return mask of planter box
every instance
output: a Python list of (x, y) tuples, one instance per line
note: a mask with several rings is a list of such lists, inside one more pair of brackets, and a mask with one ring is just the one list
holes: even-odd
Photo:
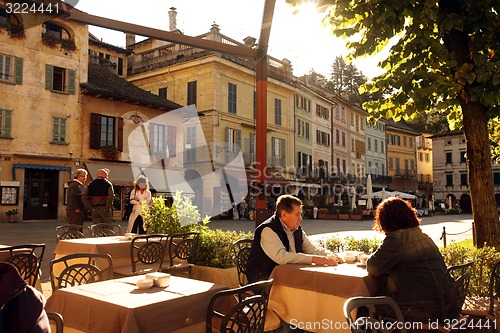
[(322, 214), (318, 214), (318, 219), (338, 219), (338, 214), (326, 213), (320, 213)]
[(351, 220), (361, 220), (363, 219), (363, 215), (361, 214), (351, 214), (350, 217)]
[(227, 269), (204, 266), (193, 265), (191, 268), (190, 278), (227, 286), (230, 288), (234, 288), (239, 287), (239, 284), (237, 272), (237, 267), (225, 268)]
[(350, 218), (350, 214), (346, 213), (348, 214), (345, 214), (339, 213), (338, 218), (341, 220), (349, 220)]

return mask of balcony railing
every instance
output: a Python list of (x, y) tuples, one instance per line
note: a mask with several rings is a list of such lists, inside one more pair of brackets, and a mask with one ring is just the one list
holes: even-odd
[(395, 176), (404, 177), (413, 178), (416, 176), (416, 172), (413, 170), (409, 170), (395, 169)]
[(246, 166), (252, 166), (256, 161), (256, 154), (254, 153), (243, 153), (243, 158), (245, 167)]
[(421, 183), (432, 183), (432, 175), (428, 174), (418, 174), (418, 182)]

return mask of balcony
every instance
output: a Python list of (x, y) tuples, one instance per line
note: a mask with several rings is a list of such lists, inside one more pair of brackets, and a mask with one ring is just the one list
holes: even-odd
[(418, 182), (421, 183), (431, 183), (433, 182), (432, 177), (432, 175), (428, 174), (418, 174)]
[(283, 167), (283, 169), (286, 165), (286, 160), (284, 157), (278, 156), (267, 156), (267, 166), (272, 167)]
[(416, 174), (417, 173), (413, 170), (409, 170), (395, 169), (395, 175), (396, 177), (409, 178), (415, 178)]

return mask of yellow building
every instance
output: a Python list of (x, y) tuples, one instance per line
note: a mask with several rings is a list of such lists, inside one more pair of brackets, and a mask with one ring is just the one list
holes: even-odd
[[(191, 154), (185, 154), (185, 165), (193, 179), (199, 179), (197, 202), (203, 214), (217, 215), (222, 212), (220, 206), (228, 208), (244, 199), (257, 176), (254, 168), (256, 147), (255, 127), (256, 111), (256, 94), (255, 61), (195, 48), (173, 44), (145, 50), (145, 45), (155, 45), (149, 39), (126, 47), (135, 53), (129, 60), (129, 71), (128, 80), (141, 88), (162, 96), (182, 105), (195, 105), (202, 127), (202, 132), (187, 130), (183, 150), (187, 151), (195, 147), (200, 148)], [(285, 185), (287, 180), (292, 178), (294, 170), (287, 170), (294, 165), (294, 144), (293, 125), (294, 89), (293, 85), (290, 61), (270, 58), (267, 88), (267, 164), (269, 197), (273, 197), (282, 193), (284, 186), (279, 187), (279, 192), (271, 185)], [(239, 45), (243, 44), (220, 33), (218, 26), (214, 24), (209, 33), (197, 37)], [(234, 176), (238, 185), (232, 188), (232, 197), (225, 195), (225, 180), (221, 170), (236, 172)], [(246, 170), (246, 177), (227, 164), (236, 158), (241, 151), (241, 167)], [(246, 38), (247, 44), (255, 41), (251, 38)], [(254, 200), (247, 200), (250, 206)], [(235, 160), (233, 166), (239, 163)], [(249, 183), (244, 181), (248, 177)]]
[(416, 152), (416, 144), (415, 140), (420, 134), (402, 122), (395, 122), (390, 119), (386, 126), (388, 175), (392, 178), (391, 189), (394, 190), (413, 194), (417, 193), (417, 175)]
[[(91, 180), (97, 166), (105, 165), (111, 169), (110, 179), (118, 175), (110, 165), (130, 165), (127, 146), (119, 147), (133, 127), (130, 123), (139, 116), (145, 121), (180, 106), (140, 89), (114, 74), (125, 74), (127, 51), (100, 42), (91, 36), (90, 52), (88, 26), (53, 15), (44, 15), (39, 13), (13, 14), (7, 13), (4, 1), (0, 1), (0, 202), (0, 220), (5, 219), (5, 211), (18, 209), (17, 220), (52, 220), (65, 221), (65, 188), (76, 168), (88, 168)], [(112, 162), (104, 158), (100, 142), (91, 148), (90, 140), (93, 130), (91, 125), (92, 113), (115, 120), (113, 126), (108, 127), (106, 146), (114, 147), (116, 161)], [(97, 58), (90, 58), (102, 66), (93, 65), (89, 75), (89, 56), (97, 54)], [(119, 195), (116, 200), (117, 216), (123, 204)], [(128, 183), (134, 179), (129, 170), (126, 179)], [(119, 89), (128, 84), (129, 90)]]

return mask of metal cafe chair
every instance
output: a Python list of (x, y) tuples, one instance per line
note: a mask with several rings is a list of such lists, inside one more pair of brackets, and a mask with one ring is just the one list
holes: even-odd
[(161, 271), (167, 243), (168, 237), (166, 234), (152, 234), (150, 235), (140, 235), (133, 237), (130, 246), (130, 253), (131, 267), (125, 267), (119, 270), (115, 270), (115, 273), (124, 276), (128, 276), (148, 273), (149, 272), (154, 272)]
[(52, 260), (50, 264), (50, 273), (52, 290), (54, 293), (57, 289), (112, 279), (114, 274), (113, 271), (113, 264), (111, 256), (108, 254), (77, 253), (68, 255)]
[[(241, 332), (252, 333), (259, 333), (264, 332), (264, 325), (267, 312), (267, 308), (271, 286), (274, 281), (271, 279), (250, 284), (237, 288), (218, 292), (211, 297), (208, 305), (206, 319), (206, 333), (216, 332), (225, 333)], [(228, 303), (233, 305), (229, 308)]]
[[(384, 296), (380, 296), (376, 297), (352, 297), (346, 300), (344, 304), (343, 310), (345, 318), (352, 333), (358, 333), (379, 332), (383, 333), (396, 332), (404, 333), (408, 332), (405, 328), (403, 315), (397, 303), (392, 298)], [(386, 309), (388, 307), (392, 308), (396, 318), (381, 318), (376, 314), (376, 306), (382, 306)], [(369, 315), (356, 318), (358, 308), (367, 307), (369, 311)], [(396, 325), (396, 323), (401, 323), (401, 325)]]
[(185, 275), (189, 276), (191, 268), (191, 264), (189, 264), (189, 259), (193, 257), (195, 253), (199, 236), (199, 232), (187, 232), (183, 233), (175, 234), (169, 237), (168, 243), (169, 255), (169, 267), (165, 268), (164, 271), (173, 275)]
[(55, 327), (55, 332), (52, 328), (52, 332), (59, 333), (63, 333), (64, 327), (64, 321), (62, 315), (58, 313), (54, 312), (47, 312), (47, 314), (49, 321), (51, 324), (51, 328), (54, 327)]
[(58, 243), (61, 240), (74, 239), (78, 239), (83, 238), (90, 237), (91, 234), (90, 229), (88, 226), (76, 225), (72, 224), (68, 224), (68, 225), (57, 226), (56, 229), (56, 239)]
[(7, 247), (0, 249), (0, 253), (5, 253), (7, 256), (2, 260), (15, 266), (23, 279), (29, 284), (35, 287), (39, 275), (45, 249), (45, 244), (25, 244), (23, 245), (19, 245)]
[(251, 249), (252, 241), (251, 239), (240, 239), (232, 243), (235, 257), (238, 276), (239, 284), (241, 286), (248, 284), (248, 280), (246, 274), (246, 268)]
[(97, 223), (99, 224), (94, 224), (90, 226), (91, 236), (94, 237), (105, 237), (118, 235), (122, 235), (122, 230), (120, 225), (119, 224), (111, 223)]

